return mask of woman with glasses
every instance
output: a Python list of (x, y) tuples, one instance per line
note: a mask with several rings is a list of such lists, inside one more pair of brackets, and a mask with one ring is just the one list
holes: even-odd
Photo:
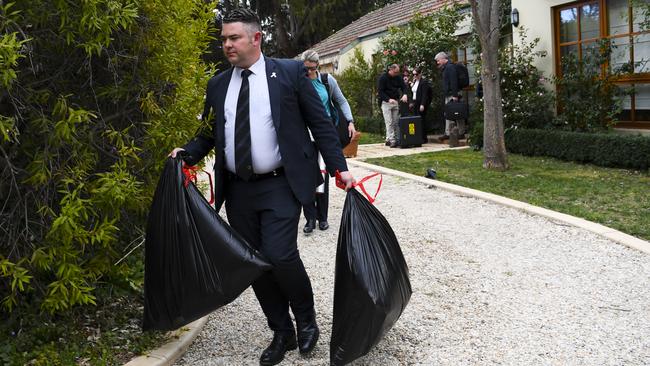
[(422, 140), (424, 144), (428, 142), (425, 125), (425, 120), (428, 109), (432, 99), (432, 87), (430, 82), (422, 76), (421, 69), (422, 68), (418, 67), (412, 71), (413, 79), (411, 86), (412, 94), (412, 101), (410, 104), (410, 109), (421, 116), (422, 126)]
[[(318, 53), (312, 50), (307, 50), (300, 56), (307, 70), (307, 75), (311, 80), (312, 84), (320, 97), (327, 113), (332, 120), (334, 125), (346, 124), (348, 132), (350, 138), (354, 135), (355, 131), (351, 109), (336, 80), (331, 74), (320, 74), (318, 70), (319, 61), (319, 57)], [(315, 201), (310, 204), (303, 205), (303, 212), (307, 221), (303, 231), (306, 235), (311, 234), (316, 226), (316, 220), (318, 220), (318, 226), (320, 230), (326, 230), (330, 227), (327, 221), (328, 205), (328, 194), (329, 176), (324, 172), (324, 181), (323, 185), (317, 188), (316, 197)], [(318, 161), (321, 166), (321, 171), (326, 171), (323, 160), (319, 153)]]

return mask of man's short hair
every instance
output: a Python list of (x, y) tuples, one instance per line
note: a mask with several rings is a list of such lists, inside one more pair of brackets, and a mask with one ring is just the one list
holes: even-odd
[(449, 59), (448, 55), (444, 52), (440, 52), (435, 56), (434, 60), (445, 59)]
[(394, 70), (399, 69), (399, 65), (397, 64), (392, 64), (388, 66), (388, 70)]
[(226, 24), (231, 23), (241, 22), (248, 26), (250, 31), (251, 29), (253, 32), (260, 31), (261, 33), (261, 23), (258, 15), (252, 10), (248, 8), (237, 8), (227, 13), (223, 18), (222, 23)]
[(305, 50), (301, 55), (301, 59), (302, 61), (313, 62), (318, 64), (319, 62), (319, 55), (316, 51), (312, 50)]

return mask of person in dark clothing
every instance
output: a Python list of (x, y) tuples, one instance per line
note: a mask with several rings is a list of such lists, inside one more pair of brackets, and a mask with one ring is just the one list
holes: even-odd
[(428, 141), (426, 132), (424, 126), (427, 112), (432, 99), (432, 87), (430, 82), (422, 76), (420, 67), (413, 70), (413, 83), (411, 87), (412, 93), (412, 102), (410, 103), (410, 107), (413, 111), (421, 116), (422, 126), (422, 139), (423, 143), (427, 143)]
[[(218, 212), (224, 203), (229, 224), (255, 249), (260, 251), (273, 265), (273, 269), (260, 277), (251, 285), (273, 333), (273, 340), (260, 356), (260, 365), (274, 365), (282, 361), (287, 351), (298, 348), (301, 354), (311, 353), (319, 338), (312, 287), (297, 247), (297, 234), (301, 204), (313, 202), (316, 189), (323, 181), (318, 164), (316, 145), (309, 138), (310, 130), (325, 161), (328, 173), (333, 176), (337, 169), (349, 190), (355, 182), (347, 167), (336, 132), (319, 96), (307, 76), (306, 68), (301, 61), (265, 57), (261, 52), (262, 34), (259, 17), (251, 9), (237, 8), (224, 16), (221, 32), (224, 53), (232, 67), (211, 78), (208, 83), (203, 116), (211, 116), (210, 129), (204, 129), (182, 148), (175, 148), (169, 155), (174, 157), (181, 151), (185, 151), (188, 163), (195, 164), (212, 150), (216, 150), (214, 167), (215, 187), (215, 207)], [(295, 317), (295, 326), (289, 312), (290, 308)]]
[[(454, 64), (449, 59), (446, 53), (440, 52), (435, 56), (435, 60), (438, 66), (438, 68), (442, 70), (443, 84), (443, 95), (445, 99), (445, 105), (451, 101), (458, 101), (461, 97), (458, 82), (457, 72)], [(454, 122), (458, 128), (459, 136), (463, 136), (465, 128), (465, 120), (457, 120), (455, 121), (446, 119), (444, 135), (439, 138), (442, 141), (449, 138), (450, 132)]]
[(391, 64), (385, 73), (380, 76), (378, 80), (378, 91), (381, 102), (381, 107), (386, 127), (386, 145), (392, 147), (397, 147), (398, 126), (399, 112), (399, 100), (406, 104), (407, 100), (407, 87), (402, 78), (399, 65)]

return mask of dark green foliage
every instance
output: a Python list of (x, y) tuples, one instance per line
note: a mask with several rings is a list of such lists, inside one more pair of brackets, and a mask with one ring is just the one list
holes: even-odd
[(647, 170), (650, 166), (650, 136), (637, 136), (609, 133), (583, 133), (555, 130), (525, 129), (513, 129), (506, 133), (506, 145), (509, 152), (532, 156), (547, 156), (569, 161), (584, 163), (589, 163), (600, 166), (643, 170)]
[[(554, 100), (553, 93), (546, 88), (544, 75), (534, 65), (536, 59), (546, 57), (545, 53), (535, 51), (539, 38), (527, 43), (526, 30), (521, 26), (519, 32), (520, 41), (518, 45), (508, 45), (500, 50), (498, 59), (501, 76), (501, 82), (502, 102), (504, 127), (506, 131), (512, 128), (544, 128), (549, 126), (553, 118), (553, 112)], [(472, 123), (470, 134), (470, 144), (481, 149), (483, 145), (483, 103), (480, 99), (473, 107), (470, 119)]]
[(593, 43), (583, 53), (580, 60), (574, 52), (562, 57), (562, 75), (556, 78), (557, 92), (557, 98), (560, 103), (560, 112), (554, 123), (558, 128), (572, 131), (591, 132), (605, 131), (615, 125), (617, 117), (621, 111), (622, 99), (625, 91), (614, 83), (618, 75), (627, 72), (623, 69), (603, 73), (603, 66), (608, 60), (613, 50), (608, 39)]
[[(354, 51), (354, 56), (350, 65), (341, 74), (336, 76), (338, 82), (351, 107), (353, 116), (357, 122), (361, 118), (368, 118), (376, 115), (381, 114), (376, 102), (377, 84), (377, 79), (381, 71), (381, 65), (377, 62), (366, 62), (362, 52), (358, 47)], [(357, 125), (357, 129), (365, 131)]]
[(362, 116), (355, 119), (355, 128), (360, 131), (382, 135), (385, 135), (385, 123), (382, 116), (378, 115), (371, 116), (366, 117)]
[(201, 123), (196, 117), (202, 110), (202, 100), (208, 73), (200, 57), (207, 43), (210, 20), (213, 16), (207, 3), (188, 0), (89, 0), (85, 1), (31, 0), (5, 4), (0, 10), (0, 42), (2, 51), (10, 56), (0, 58), (3, 87), (0, 91), (0, 228), (0, 298), (3, 310), (16, 316), (35, 307), (49, 313), (63, 313), (78, 305), (94, 304), (99, 301), (97, 293), (102, 287), (116, 285), (140, 291), (142, 268), (119, 260), (128, 253), (141, 262), (144, 221), (160, 165), (171, 148), (187, 140)]
[(260, 17), (264, 31), (269, 41), (263, 44), (265, 54), (277, 57), (293, 57), (329, 36), (357, 19), (374, 10), (382, 7), (397, 0), (330, 0), (326, 1), (314, 0), (222, 0), (218, 2), (218, 9), (226, 12), (234, 8), (247, 6), (255, 10)]

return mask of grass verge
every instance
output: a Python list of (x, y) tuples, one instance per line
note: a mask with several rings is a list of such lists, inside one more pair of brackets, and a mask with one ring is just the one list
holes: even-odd
[(531, 157), (509, 154), (511, 168), (506, 172), (490, 171), (482, 168), (483, 153), (479, 151), (456, 150), (403, 156), (367, 159), (366, 162), (422, 176), (429, 167), (436, 170), (438, 180), (492, 193), (589, 220), (646, 240), (650, 240), (650, 177), (649, 172), (643, 172), (584, 165), (541, 157)]

